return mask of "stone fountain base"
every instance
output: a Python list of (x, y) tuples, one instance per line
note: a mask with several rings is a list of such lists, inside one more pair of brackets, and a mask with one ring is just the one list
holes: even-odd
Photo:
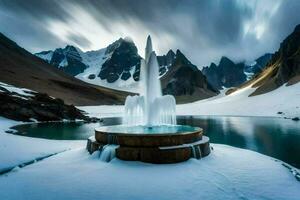
[(100, 129), (95, 129), (95, 137), (88, 138), (87, 149), (91, 154), (100, 149), (105, 145), (110, 144), (120, 145), (116, 149), (116, 157), (122, 160), (133, 161), (140, 161), (150, 163), (162, 164), (167, 163), (174, 163), (186, 161), (190, 158), (195, 158), (199, 159), (208, 155), (210, 152), (209, 138), (203, 135), (203, 129), (198, 128), (194, 131), (190, 132), (157, 134), (117, 133), (112, 133), (104, 131)]

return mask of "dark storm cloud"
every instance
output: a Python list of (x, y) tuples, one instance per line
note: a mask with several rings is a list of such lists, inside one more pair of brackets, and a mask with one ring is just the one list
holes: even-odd
[[(50, 1), (44, 0), (0, 0), (0, 30), (31, 51), (35, 51), (60, 47), (71, 41), (75, 45), (85, 49), (93, 48), (97, 34), (91, 35), (93, 31), (103, 31), (100, 40), (107, 40), (108, 35), (119, 37), (117, 33), (121, 32), (133, 37), (134, 42), (141, 43), (138, 33), (148, 31), (155, 35), (156, 42), (160, 53), (165, 52), (170, 48), (175, 49), (179, 48), (195, 63), (201, 66), (207, 64), (211, 61), (217, 61), (223, 55), (229, 56), (237, 61), (242, 59), (251, 60), (263, 53), (276, 50), (280, 42), (292, 29), (299, 22), (300, 16), (299, 12), (300, 6), (298, 0), (271, 0), (267, 1), (229, 0), (156, 0), (147, 1), (139, 0), (76, 0), (72, 1), (68, 0), (61, 1), (55, 0)], [(86, 24), (80, 20), (87, 20)], [(49, 28), (50, 24), (54, 27)], [(81, 12), (88, 14), (87, 16)]]
[(48, 0), (1, 0), (0, 3), (0, 7), (1, 7), (8, 11), (13, 12), (17, 15), (21, 17), (25, 15), (26, 16), (31, 16), (40, 20), (51, 17), (52, 18), (57, 18), (61, 20), (63, 20), (68, 17), (70, 17), (65, 11), (63, 7), (60, 5), (59, 1), (53, 0), (54, 1)]

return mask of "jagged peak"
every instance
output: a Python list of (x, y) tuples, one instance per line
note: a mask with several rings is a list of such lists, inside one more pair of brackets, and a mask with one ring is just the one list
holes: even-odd
[(222, 56), (220, 60), (220, 61), (225, 60), (233, 61), (230, 59), (226, 56)]
[(134, 43), (132, 38), (130, 36), (126, 36), (126, 38), (125, 36), (123, 40), (126, 42)]
[(175, 56), (175, 54), (173, 50), (171, 48), (167, 53), (166, 55), (168, 56), (169, 55)]
[(219, 63), (219, 66), (223, 64), (227, 64), (226, 63), (234, 65), (235, 64), (232, 60), (225, 56), (222, 56)]
[(294, 32), (300, 32), (300, 24), (296, 25), (296, 26), (294, 30)]
[(126, 45), (132, 46), (137, 49), (134, 42), (133, 41), (133, 40), (128, 37), (124, 37), (126, 38), (120, 38), (109, 45), (107, 46), (106, 50), (106, 54), (109, 54), (113, 52), (118, 48), (121, 46)]
[(217, 65), (213, 62), (212, 62), (209, 67), (212, 68), (217, 68)]

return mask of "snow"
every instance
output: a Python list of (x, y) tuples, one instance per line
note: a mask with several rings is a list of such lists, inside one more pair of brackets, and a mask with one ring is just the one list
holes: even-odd
[[(97, 76), (100, 73), (102, 66), (106, 60), (110, 58), (111, 54), (105, 54), (106, 50), (106, 48), (101, 49), (96, 51), (93, 51), (83, 52), (79, 50), (80, 55), (82, 58), (84, 63), (89, 66), (89, 67), (75, 77), (83, 81), (93, 84), (108, 88), (125, 91), (134, 92), (139, 86), (138, 82), (134, 81), (133, 77), (132, 76), (127, 80), (125, 81), (119, 78), (118, 80), (113, 83), (108, 83), (107, 80), (101, 80), (101, 78)], [(135, 66), (131, 68), (130, 74), (133, 75), (135, 70)], [(92, 74), (96, 75), (95, 79), (91, 79), (87, 78)]]
[(263, 116), (278, 117), (277, 111), (283, 112), (285, 117), (293, 117), (300, 116), (300, 83), (289, 86), (284, 85), (279, 88), (268, 93), (249, 97), (252, 92), (254, 92), (255, 88), (247, 87), (222, 98), (216, 98), (212, 100), (206, 100), (188, 104), (180, 105), (177, 108), (177, 114), (182, 115), (208, 115), (249, 116)]
[(13, 135), (4, 132), (11, 127), (22, 123), (0, 117), (0, 172), (6, 170), (10, 168), (29, 161), (55, 153), (61, 152), (67, 150), (80, 146), (85, 145), (84, 141), (60, 141), (40, 139)]
[(31, 94), (36, 92), (25, 88), (19, 88), (2, 82), (0, 82), (0, 93), (1, 91), (1, 87), (9, 91), (9, 92), (13, 92), (19, 94), (17, 95), (28, 96), (33, 96), (33, 94)]
[[(200, 160), (192, 159), (182, 163), (158, 165), (136, 162), (122, 161), (116, 158), (107, 163), (100, 160), (98, 151), (91, 155), (85, 150), (86, 141), (76, 141), (50, 140), (18, 136), (5, 133), (10, 127), (21, 123), (0, 117), (0, 173), (12, 168), (15, 168), (10, 172), (0, 175), (0, 199), (11, 200), (23, 199), (27, 200), (52, 199), (61, 200), (70, 199), (75, 200), (106, 199), (121, 200), (132, 199), (148, 200), (157, 199), (163, 200), (171, 199), (175, 200), (192, 199), (269, 199), (296, 200), (300, 197), (299, 183), (291, 172), (292, 171), (299, 173), (297, 169), (288, 169), (286, 164), (264, 155), (251, 151), (218, 144), (211, 144), (213, 150), (210, 155)], [(252, 97), (247, 96), (255, 90), (249, 87), (236, 92), (228, 96), (224, 96), (225, 90), (219, 96), (193, 103), (176, 106), (178, 115), (233, 115), (256, 116), (277, 116), (278, 111), (284, 112), (286, 116), (299, 116), (300, 111), (300, 83), (288, 87), (283, 86), (269, 93)], [(88, 112), (90, 116), (102, 117), (121, 116), (123, 112), (123, 106), (90, 106), (79, 108)], [(47, 156), (57, 154), (42, 160), (21, 168), (15, 166)], [(11, 91), (25, 92), (21, 89), (2, 83), (0, 84)]]
[(124, 106), (118, 105), (105, 105), (103, 106), (78, 106), (77, 108), (81, 110), (85, 111), (87, 116), (92, 117), (102, 118), (107, 117), (119, 117), (123, 116)]
[(63, 200), (68, 199), (77, 200), (104, 199), (123, 200), (132, 199), (149, 200), (156, 199), (165, 200), (204, 199), (255, 199), (298, 200), (300, 195), (299, 183), (287, 169), (271, 158), (251, 151), (235, 148), (224, 145), (213, 144), (214, 149), (210, 155), (200, 160), (192, 159), (182, 163), (159, 165), (125, 161), (114, 159), (108, 163), (101, 161), (97, 154), (89, 155), (84, 148), (64, 152), (0, 177), (0, 199), (11, 200), (19, 199), (30, 200), (50, 199)]
[[(177, 115), (208, 115), (231, 116), (253, 116), (276, 117), (300, 117), (300, 83), (298, 83), (290, 86), (284, 85), (275, 90), (265, 94), (248, 97), (253, 91), (254, 93), (255, 88), (247, 87), (240, 90), (229, 95), (225, 95), (226, 90), (222, 90), (219, 95), (208, 99), (198, 101), (193, 103), (177, 105), (176, 110)], [(124, 106), (109, 106), (84, 106), (79, 108), (89, 113), (90, 116), (99, 117), (119, 117), (123, 115)], [(278, 115), (277, 112), (283, 112), (283, 115)]]
[(64, 67), (68, 65), (68, 62), (66, 58), (64, 58), (60, 63), (58, 67), (61, 68), (59, 67)]
[(78, 75), (77, 74), (77, 78), (81, 78), (88, 79), (88, 76), (91, 74), (95, 74), (96, 76), (99, 74), (103, 63), (106, 61), (107, 57), (105, 57), (105, 54), (106, 48), (105, 48), (95, 51), (82, 52), (81, 50), (78, 50), (79, 53), (83, 60), (82, 59), (83, 63), (84, 63), (89, 66), (84, 72)]
[(49, 64), (51, 60), (53, 55), (53, 51), (49, 51), (48, 53), (44, 53), (43, 55), (43, 53), (39, 53), (35, 54), (35, 55), (48, 62)]

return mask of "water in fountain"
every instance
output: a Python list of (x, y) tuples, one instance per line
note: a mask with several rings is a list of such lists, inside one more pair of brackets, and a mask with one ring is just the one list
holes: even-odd
[(191, 148), (192, 156), (193, 158), (200, 159), (202, 158), (202, 153), (200, 147), (201, 146), (195, 146), (193, 145), (189, 148)]
[(108, 145), (104, 145), (100, 151), (99, 158), (101, 161), (106, 162), (110, 162), (114, 157), (115, 159), (115, 153), (116, 155), (115, 150), (120, 146), (118, 145), (106, 144)]
[(174, 125), (176, 124), (176, 102), (174, 97), (170, 95), (166, 95), (162, 96), (160, 80), (159, 79), (159, 67), (156, 55), (152, 48), (152, 43), (151, 38), (152, 37), (148, 36), (147, 41), (145, 52), (145, 59), (141, 60), (141, 81), (143, 88), (142, 92), (139, 97), (138, 95), (126, 97), (123, 121), (123, 125), (131, 126), (142, 125), (151, 127), (152, 126), (163, 125), (167, 124)]

